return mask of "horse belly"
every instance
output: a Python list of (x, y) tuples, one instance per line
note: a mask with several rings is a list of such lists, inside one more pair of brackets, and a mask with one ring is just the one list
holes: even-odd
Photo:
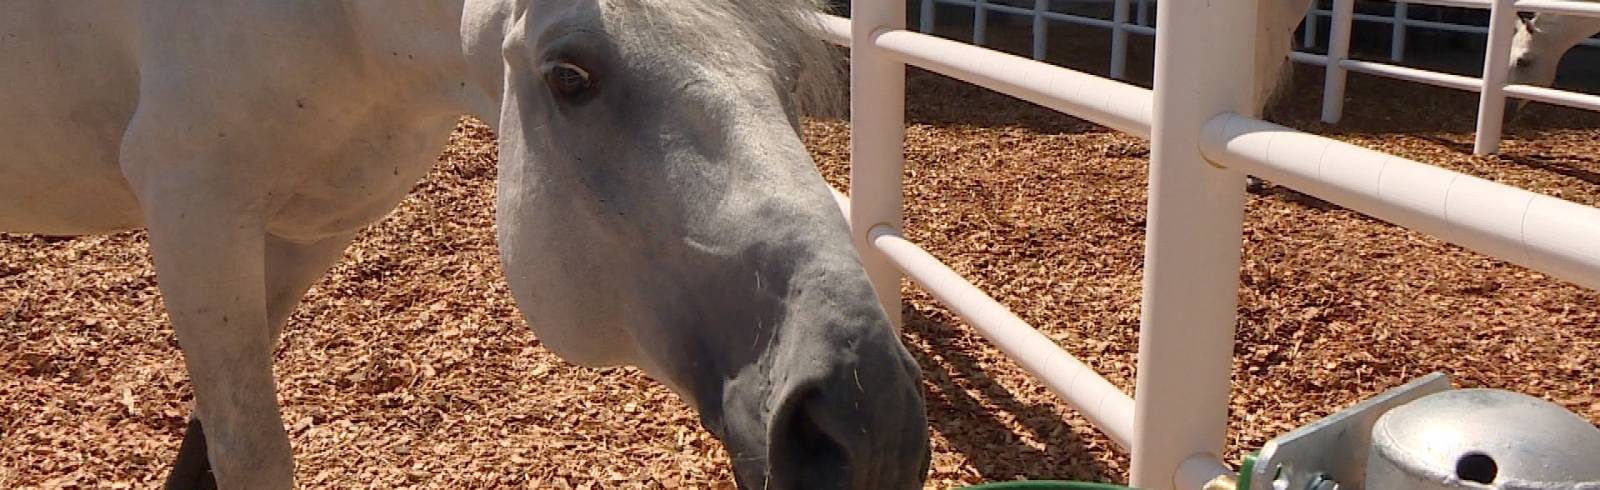
[(103, 233), (142, 226), (142, 213), (119, 167), (118, 151), (123, 133), (137, 105), (138, 77), (125, 13), (119, 2), (22, 2), (7, 6), (7, 15), (0, 15), (0, 121), (0, 231), (69, 235)]

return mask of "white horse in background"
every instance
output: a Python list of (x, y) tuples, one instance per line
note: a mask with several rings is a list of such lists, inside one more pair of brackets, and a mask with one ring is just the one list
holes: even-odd
[[(1511, 61), (1507, 81), (1511, 84), (1551, 86), (1557, 77), (1557, 69), (1563, 56), (1575, 46), (1600, 32), (1600, 18), (1541, 13), (1528, 18), (1519, 18), (1511, 48)], [(1508, 99), (1508, 114), (1514, 114), (1526, 104), (1526, 99)]]
[[(1600, 32), (1600, 18), (1541, 13), (1528, 18), (1519, 18), (1512, 44), (1508, 83), (1541, 86), (1553, 85), (1561, 58), (1576, 45)], [(1294, 32), (1304, 19), (1313, 0), (1269, 0), (1263, 3), (1258, 20), (1257, 81), (1257, 101), (1260, 108), (1278, 101), (1292, 81), (1292, 67), (1288, 57), (1294, 46)], [(1510, 98), (1508, 116), (1526, 104), (1525, 100)]]
[(160, 287), (192, 381), (197, 407), (169, 487), (217, 484), (226, 489), (291, 489), (295, 466), (276, 400), (271, 354), (284, 322), (310, 285), (335, 263), (358, 230), (388, 214), (434, 163), (441, 142), (463, 112), (488, 121), (500, 136), (495, 225), (507, 279), (520, 309), (545, 346), (570, 361), (588, 365), (636, 365), (696, 408), (705, 427), (728, 446), (738, 484), (748, 488), (916, 488), (927, 471), (929, 444), (919, 372), (873, 293), (832, 196), (798, 137), (798, 112), (831, 74), (832, 53), (817, 34), (814, 0), (512, 0), (292, 2), (257, 1), (169, 2), (155, 1), (20, 2), (8, 5), (0, 25), (0, 231), (74, 236), (147, 228)]

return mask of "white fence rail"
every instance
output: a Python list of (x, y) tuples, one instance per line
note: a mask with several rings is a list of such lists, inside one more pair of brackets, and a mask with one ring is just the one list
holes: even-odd
[[(1032, 59), (1043, 60), (1047, 56), (1049, 21), (1056, 21), (1107, 29), (1111, 30), (1110, 77), (1122, 80), (1126, 75), (1127, 45), (1129, 33), (1151, 36), (1155, 35), (1155, 29), (1149, 23), (1150, 4), (1155, 0), (1108, 0), (1113, 6), (1112, 18), (1108, 19), (1058, 12), (1050, 10), (1051, 0), (1035, 0), (1032, 9), (982, 0), (921, 0), (919, 31), (930, 34), (936, 23), (936, 6), (940, 4), (959, 5), (973, 8), (973, 44), (983, 46), (987, 41), (988, 12), (1032, 17)], [(1135, 22), (1128, 22), (1131, 1), (1136, 1)]]
[(1350, 60), (1348, 53), (1352, 23), (1357, 18), (1353, 11), (1355, 0), (1334, 0), (1327, 56), (1297, 52), (1293, 59), (1300, 62), (1320, 65), (1326, 67), (1322, 119), (1331, 125), (1342, 118), (1346, 72), (1353, 71), (1480, 93), (1480, 99), (1473, 153), (1480, 155), (1497, 153), (1502, 135), (1505, 101), (1508, 96), (1600, 112), (1600, 96), (1525, 85), (1507, 85), (1511, 39), (1517, 12), (1545, 12), (1600, 17), (1600, 4), (1538, 0), (1411, 0), (1418, 3), (1490, 10), (1487, 45), (1481, 77), (1475, 78), (1366, 61)]
[[(1231, 471), (1220, 461), (1225, 442), (1244, 195), (1243, 172), (1259, 175), (1344, 206), (1592, 288), (1600, 286), (1600, 210), (1248, 118), (1253, 69), (1254, 32), (1214, 26), (1253, 26), (1258, 0), (1171, 3), (1159, 11), (1155, 90), (1151, 91), (1032, 60), (904, 30), (904, 4), (897, 0), (854, 0), (852, 20), (824, 17), (834, 41), (851, 48), (851, 196), (837, 195), (881, 300), (898, 321), (902, 272), (924, 287), (1133, 454), (1131, 485), (1142, 488), (1194, 488)], [(1151, 181), (1136, 398), (1127, 395), (901, 234), (905, 65), (922, 67), (1151, 139)]]
[[(1409, 18), (1409, 4), (1414, 3), (1463, 8), (1489, 8), (1489, 1), (1463, 0), (1407, 0), (1393, 2), (1394, 8), (1389, 16), (1361, 13), (1354, 13), (1350, 18), (1355, 21), (1389, 24), (1391, 28), (1390, 60), (1396, 62), (1404, 61), (1407, 35), (1410, 27), (1421, 28), (1470, 34), (1486, 35), (1489, 28), (1482, 26), (1458, 24)], [(1306, 19), (1306, 29), (1303, 30), (1302, 47), (1312, 47), (1317, 45), (1319, 25), (1317, 19), (1333, 16), (1333, 10), (1320, 8), (1320, 0), (1312, 3)], [(1581, 46), (1600, 47), (1600, 39), (1591, 38), (1580, 43)]]
[[(1396, 2), (1390, 17), (1354, 12), (1355, 0), (1333, 0), (1331, 10), (1320, 9), (1320, 1), (1312, 1), (1303, 30), (1303, 46), (1316, 45), (1320, 17), (1329, 17), (1331, 29), (1326, 55), (1304, 52), (1291, 53), (1292, 61), (1325, 67), (1322, 120), (1333, 125), (1342, 119), (1348, 71), (1481, 93), (1473, 153), (1481, 155), (1497, 153), (1502, 136), (1505, 98), (1510, 97), (1600, 112), (1600, 95), (1525, 85), (1506, 85), (1505, 78), (1508, 68), (1511, 31), (1516, 12), (1547, 12), (1569, 15), (1600, 16), (1600, 4), (1554, 0), (1409, 0)], [(1349, 58), (1350, 35), (1355, 21), (1387, 23), (1392, 27), (1389, 59), (1395, 63), (1404, 60), (1407, 28), (1414, 27), (1489, 35), (1482, 76), (1478, 78)], [(1036, 0), (1032, 9), (984, 0), (922, 0), (920, 31), (930, 33), (935, 23), (935, 6), (943, 3), (974, 8), (973, 44), (985, 44), (990, 11), (1033, 18), (1032, 58), (1039, 61), (1045, 59), (1049, 21), (1058, 21), (1111, 29), (1110, 77), (1120, 79), (1126, 76), (1127, 34), (1154, 35), (1155, 30), (1146, 23), (1151, 0), (1138, 0), (1138, 21), (1129, 23), (1129, 0), (1104, 0), (1114, 4), (1111, 20), (1051, 11), (1050, 0)], [(1491, 10), (1490, 27), (1455, 24), (1408, 18), (1410, 4)], [(1588, 39), (1582, 46), (1600, 46), (1600, 40)]]

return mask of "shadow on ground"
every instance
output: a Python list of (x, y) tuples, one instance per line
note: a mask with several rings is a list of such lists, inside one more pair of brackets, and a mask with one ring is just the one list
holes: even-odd
[[(933, 317), (907, 303), (901, 311), (905, 320), (904, 333), (909, 337), (908, 348), (922, 369), (927, 388), (928, 413), (932, 428), (964, 455), (985, 481), (1056, 479), (1088, 481), (1120, 481), (1124, 476), (1095, 460), (1086, 444), (1061, 417), (1056, 404), (1031, 404), (1017, 399), (1010, 390), (990, 377), (979, 361), (960, 348), (943, 348), (962, 334), (940, 313)], [(1044, 444), (1042, 449), (1018, 440), (1001, 416), (1015, 420), (1028, 432), (1027, 436)]]

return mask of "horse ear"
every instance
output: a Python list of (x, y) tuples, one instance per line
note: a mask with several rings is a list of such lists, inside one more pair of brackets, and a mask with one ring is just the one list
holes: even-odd
[(1532, 14), (1519, 12), (1518, 20), (1523, 30), (1532, 33), (1537, 32)]

